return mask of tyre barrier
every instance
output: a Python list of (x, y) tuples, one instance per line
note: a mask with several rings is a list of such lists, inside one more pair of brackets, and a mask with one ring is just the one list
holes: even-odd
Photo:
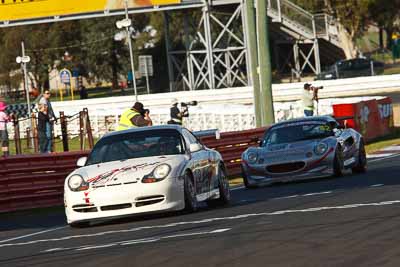
[[(6, 158), (0, 157), (0, 213), (10, 212), (20, 210), (58, 206), (63, 205), (63, 192), (65, 177), (76, 168), (76, 163), (79, 158), (88, 155), (89, 151), (80, 151), (78, 152), (71, 152), (44, 154), (24, 155), (11, 156)], [(226, 132), (220, 134), (220, 139), (216, 139), (215, 135), (207, 135), (200, 137), (203, 144), (210, 148), (215, 149), (220, 152), (223, 158), (227, 172), (229, 176), (236, 176), (240, 175), (241, 171), (240, 163), (241, 155), (249, 146), (257, 145), (258, 141), (263, 135), (266, 128), (258, 128), (237, 132)]]

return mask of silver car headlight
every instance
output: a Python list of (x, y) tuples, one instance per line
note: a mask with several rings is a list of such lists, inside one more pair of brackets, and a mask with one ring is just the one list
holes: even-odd
[(320, 143), (319, 143), (315, 146), (314, 150), (315, 154), (320, 155), (324, 154), (328, 149), (328, 145), (326, 143), (322, 142)]
[(170, 165), (166, 164), (160, 164), (162, 165), (158, 165), (150, 174), (145, 176), (142, 180), (143, 183), (152, 183), (160, 181), (166, 178), (169, 174), (171, 170), (171, 169)]
[(68, 185), (72, 192), (73, 191), (81, 191), (89, 189), (87, 184), (83, 178), (82, 176), (76, 174), (69, 177), (68, 181)]
[(249, 152), (247, 156), (248, 162), (253, 164), (257, 162), (258, 158), (258, 154), (254, 152)]

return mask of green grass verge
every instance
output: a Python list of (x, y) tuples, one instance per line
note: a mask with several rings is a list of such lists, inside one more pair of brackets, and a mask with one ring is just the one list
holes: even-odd
[(374, 140), (366, 145), (366, 150), (367, 154), (370, 154), (392, 145), (400, 145), (400, 129), (396, 128), (392, 134)]

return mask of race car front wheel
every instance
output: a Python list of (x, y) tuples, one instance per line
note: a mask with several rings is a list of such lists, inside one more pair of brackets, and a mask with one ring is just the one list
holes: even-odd
[(229, 204), (230, 200), (230, 195), (229, 182), (224, 169), (222, 166), (219, 166), (218, 173), (219, 173), (218, 178), (218, 179), (219, 199), (211, 199), (207, 201), (207, 205), (211, 206), (212, 207), (221, 205), (225, 205)]
[(352, 172), (355, 173), (362, 173), (366, 172), (366, 169), (367, 161), (365, 147), (363, 141), (361, 141), (358, 155), (358, 160), (357, 165), (352, 168)]
[(344, 167), (342, 152), (340, 149), (341, 148), (337, 148), (335, 152), (335, 154), (333, 162), (333, 167), (334, 177), (339, 177), (343, 176), (343, 165)]

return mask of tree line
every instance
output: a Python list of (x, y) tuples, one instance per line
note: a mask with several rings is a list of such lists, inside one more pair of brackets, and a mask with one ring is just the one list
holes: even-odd
[[(355, 43), (356, 39), (362, 37), (368, 26), (372, 23), (379, 27), (380, 31), (380, 36), (379, 40), (381, 48), (391, 46), (391, 38), (393, 33), (399, 30), (400, 8), (400, 0), (291, 0), (295, 3), (312, 12), (313, 13), (324, 12), (333, 16), (338, 19), (341, 24), (350, 36), (351, 40)], [(383, 32), (386, 32), (386, 40), (384, 40)]]

